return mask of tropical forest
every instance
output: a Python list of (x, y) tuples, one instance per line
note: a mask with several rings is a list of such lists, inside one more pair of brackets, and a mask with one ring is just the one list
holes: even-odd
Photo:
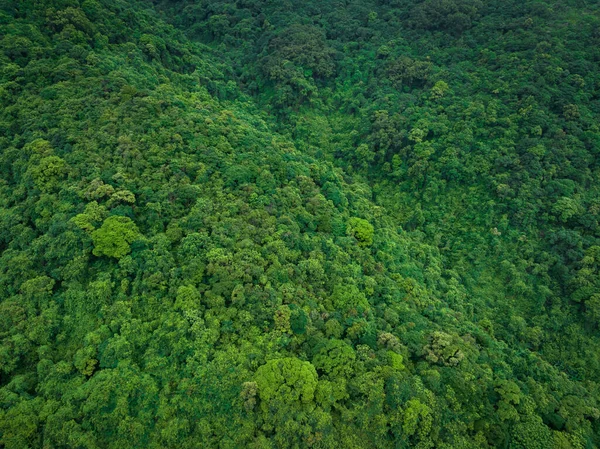
[(0, 449), (594, 449), (600, 447), (600, 0), (0, 0)]

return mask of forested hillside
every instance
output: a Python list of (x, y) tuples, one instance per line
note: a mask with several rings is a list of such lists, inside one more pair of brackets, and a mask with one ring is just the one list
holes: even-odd
[(284, 0), (0, 0), (0, 449), (249, 448), (592, 449), (600, 446), (600, 5), (597, 0), (489, 0)]

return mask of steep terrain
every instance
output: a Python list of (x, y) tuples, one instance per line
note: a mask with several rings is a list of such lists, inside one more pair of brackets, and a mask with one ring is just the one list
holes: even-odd
[(474, 0), (355, 2), (178, 1), (68, 0), (3, 2), (0, 10), (0, 448), (385, 448), (592, 448), (600, 445), (600, 247), (598, 190), (600, 43), (598, 2), (481, 2)]

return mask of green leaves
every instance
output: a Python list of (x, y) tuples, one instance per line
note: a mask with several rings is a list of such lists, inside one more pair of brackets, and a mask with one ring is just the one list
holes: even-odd
[(259, 396), (261, 400), (261, 408), (266, 412), (272, 403), (293, 407), (297, 407), (303, 404), (311, 404), (313, 400), (317, 385), (318, 377), (314, 366), (309, 362), (305, 362), (293, 357), (287, 357), (278, 359), (271, 360), (257, 370), (254, 379), (257, 384)]
[(68, 167), (65, 161), (57, 156), (53, 155), (42, 158), (39, 162), (37, 166), (32, 169), (33, 178), (36, 185), (41, 191), (48, 191), (58, 188), (60, 182), (66, 175), (68, 171)]
[(371, 246), (373, 242), (374, 227), (367, 221), (361, 218), (353, 217), (348, 222), (347, 233), (355, 238), (358, 242), (359, 246), (366, 247)]
[(327, 342), (319, 351), (313, 359), (312, 362), (318, 370), (328, 376), (331, 380), (335, 380), (339, 378), (350, 377), (354, 370), (354, 363), (356, 356), (352, 347), (343, 341), (332, 339)]
[(118, 259), (126, 255), (130, 252), (130, 244), (139, 236), (139, 231), (136, 225), (129, 217), (119, 216), (110, 216), (103, 222), (102, 226), (91, 234), (94, 244), (93, 254), (97, 256), (104, 256), (113, 257)]
[(456, 366), (463, 360), (465, 356), (459, 344), (460, 340), (456, 337), (440, 331), (434, 331), (430, 337), (430, 343), (424, 347), (427, 360), (433, 363), (442, 364), (446, 366)]
[(406, 56), (402, 56), (397, 59), (389, 63), (387, 70), (387, 76), (396, 88), (401, 89), (404, 85), (411, 86), (423, 86), (427, 81), (430, 75), (432, 67), (432, 63), (428, 61), (421, 61), (415, 60)]
[[(598, 18), (590, 5), (566, 5), (541, 18), (544, 2), (503, 5), (493, 0), (477, 24), (480, 0), (324, 2), (210, 1), (19, 1), (0, 5), (0, 24), (7, 29), (0, 40), (0, 329), (0, 446), (10, 448), (258, 448), (401, 448), (582, 447), (597, 444), (600, 283), (597, 88), (594, 69)], [(189, 40), (200, 35), (209, 45)], [(179, 31), (160, 18), (182, 25)]]
[(417, 399), (412, 399), (408, 401), (404, 414), (403, 421), (404, 432), (409, 436), (414, 435), (417, 431), (421, 434), (425, 435), (430, 432), (432, 423), (431, 410), (428, 406), (422, 403)]
[(354, 284), (339, 284), (334, 287), (330, 300), (328, 304), (330, 309), (336, 311), (346, 313), (354, 313), (352, 314), (363, 313), (369, 309), (369, 304), (367, 299), (363, 292), (361, 292)]
[(85, 209), (83, 213), (77, 215), (71, 219), (71, 222), (75, 224), (78, 227), (88, 232), (90, 232), (94, 230), (98, 224), (104, 220), (108, 214), (108, 212), (104, 206), (100, 206), (96, 201), (92, 201), (91, 203), (87, 204)]

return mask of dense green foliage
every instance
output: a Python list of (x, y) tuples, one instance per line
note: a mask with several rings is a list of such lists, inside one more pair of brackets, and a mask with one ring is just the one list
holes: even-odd
[(600, 4), (596, 1), (371, 0), (280, 2), (257, 0), (0, 0), (0, 447), (8, 449), (43, 448), (432, 448), (591, 449), (600, 445)]

